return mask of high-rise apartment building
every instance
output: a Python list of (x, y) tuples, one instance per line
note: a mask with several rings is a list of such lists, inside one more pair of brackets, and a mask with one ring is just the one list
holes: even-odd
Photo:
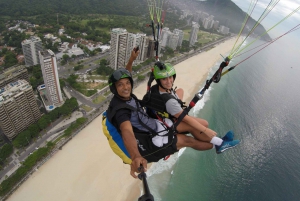
[(147, 58), (151, 58), (151, 59), (155, 57), (155, 42), (153, 38), (154, 37), (150, 38), (149, 37), (149, 41), (147, 53)]
[(132, 51), (135, 47), (139, 46), (140, 53), (138, 57), (135, 62), (140, 62), (144, 61), (147, 57), (147, 53), (149, 42), (148, 43), (149, 40), (146, 36), (146, 34), (137, 34), (129, 33), (124, 29), (120, 28), (116, 28), (111, 30), (111, 38), (110, 59), (110, 65), (113, 69), (124, 68), (128, 61), (130, 57)]
[(173, 33), (178, 34), (179, 38), (178, 41), (177, 46), (181, 46), (183, 41), (184, 36), (184, 32), (183, 31), (178, 29), (174, 29), (173, 32)]
[(198, 23), (193, 23), (190, 35), (189, 42), (190, 46), (192, 46), (197, 42), (198, 38), (198, 33), (200, 26)]
[[(140, 33), (136, 34), (135, 46), (139, 46), (140, 53), (139, 54), (137, 58), (137, 60), (142, 62), (146, 60), (147, 56), (147, 54), (149, 43), (149, 38), (145, 35), (147, 34), (138, 34)], [(130, 52), (131, 54), (131, 51)]]
[(115, 70), (117, 69), (125, 66), (126, 59), (127, 41), (127, 30), (125, 29), (119, 28), (115, 28), (111, 30), (111, 39), (110, 58), (110, 66)]
[(205, 18), (209, 17), (209, 14), (205, 12), (202, 12), (200, 16), (201, 23), (202, 22), (203, 22)]
[(5, 71), (0, 72), (0, 88), (2, 88), (6, 85), (12, 82), (14, 82), (20, 79), (23, 79), (29, 82), (29, 78), (27, 70), (25, 67), (26, 66), (20, 65), (22, 66), (13, 66), (4, 70)]
[(148, 44), (147, 53), (147, 58), (152, 59), (157, 57), (155, 56), (159, 56), (162, 48), (161, 43), (157, 43), (157, 41), (154, 41), (154, 37), (152, 36), (148, 36), (148, 40), (149, 40)]
[(5, 135), (11, 140), (28, 127), (39, 120), (41, 116), (31, 85), (25, 80), (20, 80), (11, 83), (0, 89), (0, 125)]
[(201, 13), (203, 12), (199, 11), (193, 14), (193, 21), (199, 23), (199, 22), (201, 15)]
[(125, 58), (125, 62), (123, 66), (121, 67), (125, 67), (125, 66), (127, 63), (131, 55), (131, 51), (133, 50), (135, 46), (137, 46), (136, 42), (137, 36), (136, 38), (136, 34), (131, 33), (127, 33), (127, 39), (126, 50), (125, 54), (126, 54)]
[(54, 53), (50, 50), (45, 50), (47, 51), (43, 51), (39, 52), (39, 55), (42, 72), (48, 100), (50, 105), (56, 106), (57, 107), (62, 105), (63, 104), (63, 100), (60, 86), (58, 72), (56, 58)]
[(161, 40), (160, 44), (162, 47), (166, 47), (168, 43), (169, 36), (171, 33), (171, 32), (168, 27), (164, 27), (162, 30), (160, 40)]
[(22, 41), (22, 48), (25, 60), (25, 64), (27, 67), (39, 64), (39, 56), (38, 52), (41, 51), (42, 51), (42, 42), (40, 38), (35, 36), (31, 36), (30, 39), (25, 39), (27, 40)]
[(213, 29), (214, 28), (216, 31), (218, 29), (219, 25), (219, 21), (214, 21)]
[(229, 28), (222, 25), (219, 27), (219, 32), (225, 35), (229, 33)]
[(172, 50), (176, 50), (177, 44), (178, 44), (179, 36), (179, 35), (174, 33), (170, 33), (169, 36), (168, 45), (166, 45), (172, 49)]
[(213, 28), (214, 20), (210, 19), (211, 18), (206, 18), (205, 20), (204, 18), (203, 25), (203, 26), (205, 29), (209, 29)]

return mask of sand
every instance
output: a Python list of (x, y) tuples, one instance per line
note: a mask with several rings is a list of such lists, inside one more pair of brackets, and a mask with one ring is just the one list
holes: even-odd
[[(80, 201), (84, 200), (91, 201), (129, 201), (136, 200), (140, 194), (141, 184), (140, 180), (132, 178), (129, 173), (129, 166), (122, 163), (121, 159), (116, 156), (109, 147), (106, 137), (103, 135), (101, 122), (102, 116), (99, 116), (67, 144), (40, 168), (9, 197), (8, 201), (31, 201), (35, 200), (40, 201)], [(175, 66), (177, 74), (175, 85), (185, 90), (184, 101), (190, 101), (198, 90), (200, 85), (204, 82), (210, 69), (215, 63), (221, 59), (220, 54), (225, 55), (229, 52), (233, 46), (236, 39), (230, 39), (210, 50), (192, 57), (180, 63)], [(146, 90), (146, 81), (134, 89), (134, 93), (140, 98), (143, 96)]]

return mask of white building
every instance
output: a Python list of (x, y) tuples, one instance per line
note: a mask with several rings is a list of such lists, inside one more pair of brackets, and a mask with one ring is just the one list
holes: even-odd
[(60, 52), (56, 54), (56, 58), (59, 62), (63, 57), (63, 55), (67, 55), (71, 58), (72, 58), (74, 54), (75, 56), (80, 58), (81, 57), (83, 58), (84, 57), (84, 53), (82, 49), (78, 47), (76, 48), (69, 49), (63, 52)]
[(149, 42), (149, 40), (146, 34), (137, 34), (129, 33), (125, 30), (127, 29), (115, 28), (117, 29), (112, 29), (111, 36), (110, 57), (110, 66), (114, 69), (125, 67), (130, 57), (132, 51), (135, 47), (139, 46), (139, 49), (140, 53), (138, 57), (135, 62), (140, 63), (138, 62), (143, 62), (147, 58), (147, 54)]
[(110, 64), (111, 68), (116, 69), (123, 67), (126, 65), (125, 62), (126, 57), (127, 39), (127, 30), (122, 28), (115, 28), (111, 30), (111, 39), (110, 58)]
[(222, 25), (219, 27), (219, 32), (225, 35), (229, 33), (229, 28)]
[(173, 32), (173, 33), (178, 34), (179, 38), (178, 41), (177, 46), (181, 46), (183, 41), (184, 36), (184, 32), (183, 31), (178, 29), (174, 29)]
[(200, 20), (203, 22), (205, 18), (209, 17), (209, 14), (205, 12), (202, 12), (200, 16)]
[(213, 29), (214, 28), (216, 30), (217, 30), (219, 25), (219, 21), (214, 21)]
[(31, 85), (25, 80), (18, 80), (8, 84), (0, 89), (0, 126), (7, 137), (10, 141), (15, 137), (21, 132), (39, 120), (41, 116)]
[(139, 46), (139, 50), (140, 52), (136, 60), (139, 62), (141, 62), (145, 61), (147, 57), (147, 53), (149, 44), (149, 38), (145, 35), (147, 34), (142, 34), (138, 33), (137, 35), (136, 33), (135, 47)]
[(64, 29), (59, 29), (58, 34), (58, 35), (62, 35), (65, 31)]
[(198, 23), (193, 23), (190, 35), (189, 42), (190, 46), (193, 46), (198, 40), (198, 33), (200, 26)]
[(42, 51), (42, 42), (40, 38), (35, 36), (31, 36), (30, 39), (25, 39), (27, 40), (22, 41), (22, 43), (21, 43), (24, 56), (25, 60), (25, 66), (27, 67), (39, 64), (40, 63), (39, 59), (38, 55), (39, 56), (38, 52), (41, 51)]
[(160, 43), (161, 47), (166, 47), (168, 43), (169, 35), (171, 32), (168, 27), (164, 27), (162, 30), (160, 38), (159, 38), (161, 42)]
[(46, 107), (47, 111), (48, 110), (54, 109), (54, 106), (57, 107), (61, 106), (63, 104), (63, 100), (60, 86), (58, 72), (56, 58), (54, 53), (50, 50), (46, 50), (46, 51), (39, 52), (40, 58), (41, 67), (45, 86), (46, 90), (46, 92), (49, 103)]
[(211, 29), (212, 28), (214, 24), (214, 20), (213, 20), (209, 18), (205, 18), (203, 22), (203, 27), (206, 29)]
[(57, 49), (62, 52), (63, 51), (64, 51), (68, 50), (69, 42), (63, 42), (59, 48)]
[(126, 45), (125, 58), (125, 63), (123, 66), (124, 68), (131, 55), (131, 51), (137, 46), (136, 43), (137, 35), (132, 33), (127, 33), (127, 41)]
[(54, 37), (53, 34), (47, 33), (49, 34), (45, 34), (44, 37), (44, 38), (49, 39), (53, 38)]
[(179, 35), (174, 33), (170, 33), (169, 35), (168, 46), (169, 47), (174, 50), (176, 50), (177, 44), (178, 44), (179, 36)]

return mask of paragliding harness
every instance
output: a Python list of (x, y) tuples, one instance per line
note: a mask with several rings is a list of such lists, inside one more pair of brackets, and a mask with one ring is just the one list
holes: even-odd
[[(148, 115), (154, 118), (158, 118), (159, 119), (167, 116), (166, 113), (167, 115), (165, 104), (170, 98), (174, 98), (175, 97), (170, 94), (166, 93), (164, 94), (160, 94), (158, 90), (158, 85), (155, 85), (151, 87), (151, 83), (153, 82), (154, 78), (153, 71), (152, 71), (149, 78), (147, 85), (147, 92), (144, 96), (143, 99), (143, 103), (147, 110)], [(205, 85), (201, 91), (199, 93), (195, 94), (194, 98), (192, 99), (188, 106), (183, 105), (186, 104), (179, 99), (176, 99), (179, 103), (183, 109), (183, 111), (174, 123), (174, 124), (175, 130), (179, 124), (183, 119), (195, 105), (198, 101), (202, 99), (205, 92), (210, 86), (212, 82), (218, 83), (221, 79), (221, 76), (227, 73), (235, 68), (235, 66), (229, 68), (226, 72), (222, 73), (223, 69), (227, 66), (229, 62), (230, 61), (227, 57), (220, 65), (218, 69), (215, 73), (210, 80), (207, 80)], [(178, 134), (177, 130), (176, 131)]]
[[(137, 111), (144, 112), (142, 108), (138, 107), (139, 103), (142, 105), (142, 101), (138, 100), (137, 97), (132, 94), (132, 98), (136, 101), (137, 108), (125, 103), (120, 103), (116, 106), (112, 107), (110, 106), (103, 114), (102, 122), (104, 135), (107, 137), (110, 146), (113, 152), (121, 158), (125, 164), (131, 164), (130, 156), (126, 148), (119, 130), (111, 123), (114, 116), (118, 110), (123, 109), (128, 109), (133, 112)], [(159, 136), (168, 136), (168, 143), (161, 147), (156, 147), (152, 142), (152, 138), (159, 134), (154, 130), (142, 122), (138, 116), (139, 123), (148, 131), (142, 131), (134, 127), (133, 128), (134, 134), (138, 144), (138, 148), (141, 155), (142, 156), (147, 159), (148, 162), (156, 162), (162, 158), (158, 153), (158, 152), (162, 151), (173, 144), (173, 137), (175, 133), (175, 126), (164, 126), (169, 133)], [(163, 123), (163, 119), (161, 122)]]
[[(171, 99), (175, 99), (180, 104), (181, 108), (185, 109), (188, 106), (185, 106), (185, 102), (175, 97), (169, 93), (165, 93), (161, 94), (159, 92), (159, 87), (157, 84), (152, 86), (151, 85), (154, 79), (154, 75), (152, 70), (147, 85), (147, 92), (144, 96), (142, 100), (142, 103), (146, 109), (147, 114), (151, 117), (157, 119), (168, 118), (172, 120), (174, 124), (175, 129), (176, 129), (178, 125), (182, 120), (184, 116), (182, 117), (180, 121), (173, 116), (167, 113), (165, 105), (167, 101)], [(175, 94), (175, 90), (171, 89)]]

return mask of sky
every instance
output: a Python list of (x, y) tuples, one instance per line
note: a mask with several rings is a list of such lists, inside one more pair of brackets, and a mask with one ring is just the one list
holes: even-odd
[[(276, 5), (268, 15), (263, 19), (261, 23), (265, 28), (267, 30), (271, 28), (277, 23), (283, 19), (292, 12), (296, 9), (299, 8), (299, 10), (295, 13), (289, 17), (277, 26), (272, 29), (269, 33), (272, 36), (277, 36), (284, 33), (288, 31), (292, 28), (300, 24), (300, 0), (232, 0), (235, 4), (239, 6), (243, 11), (247, 12), (252, 1), (252, 6), (256, 1), (257, 3), (251, 16), (253, 18), (257, 21), (265, 9), (271, 1), (274, 3), (278, 2)], [(293, 32), (293, 34), (298, 33), (296, 34), (300, 34), (300, 29), (297, 29), (299, 30)]]

